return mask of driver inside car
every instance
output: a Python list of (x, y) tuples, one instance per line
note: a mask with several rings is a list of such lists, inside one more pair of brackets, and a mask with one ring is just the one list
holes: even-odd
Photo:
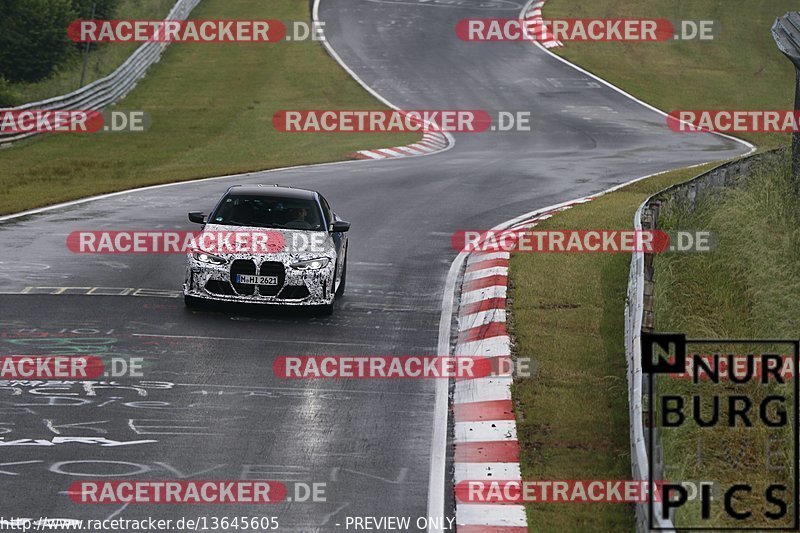
[(287, 209), (289, 216), (285, 224), (288, 227), (308, 228), (312, 225), (307, 219), (308, 212), (306, 208), (298, 207)]

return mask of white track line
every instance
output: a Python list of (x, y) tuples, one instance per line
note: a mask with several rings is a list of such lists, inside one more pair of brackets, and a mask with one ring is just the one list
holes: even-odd
[(499, 527), (527, 527), (527, 521), (524, 506), (520, 505), (474, 504), (462, 504), (458, 506), (456, 525), (479, 525)]
[(495, 276), (502, 276), (507, 277), (508, 273), (508, 267), (491, 267), (484, 269), (468, 272), (464, 276), (464, 282), (466, 282), (488, 277)]
[[(447, 436), (448, 387), (445, 380), (437, 380), (431, 448), (428, 500), (428, 516), (444, 517), (445, 475)], [(198, 179), (137, 188), (89, 197), (8, 215), (0, 216), (1, 222), (81, 204), (128, 194), (193, 183), (242, 177), (258, 173), (269, 173), (295, 169), (360, 163), (350, 160), (321, 164), (303, 165)], [(451, 264), (446, 280), (440, 319), (438, 344), (439, 354), (450, 354), (450, 329), (453, 321), (455, 294), (461, 269), (469, 254), (461, 251)], [(502, 399), (510, 399), (510, 377), (499, 377), (490, 379), (460, 381), (455, 384), (454, 402), (461, 403)], [(500, 513), (504, 516), (496, 518), (503, 524), (489, 523), (484, 525), (519, 525), (528, 527), (523, 506), (462, 504), (463, 515), (480, 519)], [(521, 215), (497, 226), (494, 230), (506, 229), (531, 217), (569, 205), (588, 201), (595, 197), (610, 193), (639, 181), (669, 172), (673, 169), (643, 176), (615, 186), (595, 195), (558, 204)], [(666, 117), (667, 113), (644, 102), (601, 78), (562, 58), (535, 42), (545, 52), (554, 58), (587, 75), (634, 101)], [(348, 74), (373, 96), (390, 108), (398, 109), (368, 85), (350, 69), (327, 41), (323, 41), (326, 50)], [(506, 287), (495, 286), (485, 290), (471, 292), (475, 298), (472, 302), (462, 300), (461, 304), (482, 301), (481, 295), (506, 298)], [(500, 252), (496, 253), (473, 254), (469, 257), (470, 263), (499, 258), (508, 258), (511, 254)], [(750, 143), (724, 134), (714, 133), (742, 144), (750, 148), (748, 155), (757, 149)], [(318, 22), (318, 9), (320, 0), (314, 0), (313, 11), (313, 21)], [(448, 146), (441, 151), (452, 150), (456, 141), (448, 132)], [(519, 17), (524, 18), (525, 11), (536, 0), (529, 0)], [(444, 530), (431, 525), (428, 532), (439, 532)], [(700, 163), (686, 168), (694, 168), (707, 163)]]
[(502, 323), (506, 322), (506, 309), (490, 309), (463, 316), (459, 316), (458, 321), (458, 328), (459, 332), (468, 330), (473, 328), (487, 325), (491, 323), (502, 322)]
[[(458, 525), (515, 526), (528, 527), (524, 506), (510, 505), (481, 505), (457, 502), (456, 516)], [(453, 404), (492, 401), (511, 400), (512, 377), (496, 377), (456, 381)], [(515, 218), (497, 226), (492, 230), (501, 230), (527, 224), (550, 217), (553, 212), (561, 211), (617, 190), (639, 181), (672, 171), (667, 170), (637, 178), (610, 188), (600, 193), (537, 210)], [(460, 303), (461, 307), (491, 298), (506, 297), (506, 286), (492, 286), (484, 289), (463, 293)], [(535, 42), (544, 52), (575, 69), (593, 78), (619, 93), (651, 110), (667, 116), (664, 112), (642, 101), (604, 80), (550, 52), (547, 47)], [(485, 421), (467, 426), (462, 423), (456, 423), (456, 439), (473, 439), (476, 435), (482, 438), (498, 433), (488, 429)], [(458, 343), (453, 351), (457, 354), (491, 347), (492, 351), (502, 351), (508, 341), (508, 337), (498, 337), (493, 344), (484, 344), (480, 341), (467, 343)], [(495, 259), (508, 259), (510, 254), (509, 253), (473, 254), (468, 258), (468, 264)], [(516, 438), (516, 421), (488, 421), (490, 429), (494, 423), (496, 430), (506, 428)], [(475, 467), (468, 464), (455, 462), (454, 467), (459, 476), (476, 472)], [(731, 139), (748, 147), (751, 154), (755, 149), (753, 144), (723, 134), (719, 136)], [(530, 0), (522, 9), (520, 19), (524, 17), (531, 5), (541, 0)], [(452, 266), (459, 266), (465, 261), (461, 252)], [(491, 319), (478, 312), (474, 323)], [(471, 322), (462, 318), (459, 322), (460, 329)], [(443, 319), (440, 325), (440, 345), (445, 323)], [(706, 163), (701, 163), (686, 168), (694, 168)], [(441, 446), (447, 446), (445, 441)]]
[(456, 484), (463, 481), (476, 480), (521, 480), (521, 473), (519, 463), (469, 463), (457, 462), (455, 465), (455, 480)]
[[(645, 107), (668, 118), (668, 113), (656, 107), (641, 100), (617, 86), (560, 56), (554, 53), (546, 47), (534, 40), (532, 42), (548, 55), (557, 60), (582, 73), (590, 77), (631, 100)], [(717, 132), (709, 132), (739, 143), (749, 148), (749, 152), (740, 157), (749, 155), (757, 150), (754, 145), (744, 140), (725, 134)], [(527, 4), (522, 8), (520, 18), (525, 18), (524, 15), (531, 5), (540, 0), (529, 0)], [(629, 184), (658, 174), (643, 177), (622, 185), (624, 186)], [(694, 168), (708, 162), (688, 167), (679, 167), (682, 168)], [(612, 190), (602, 192), (601, 194), (606, 194)], [(620, 186), (617, 186), (614, 190)]]
[(504, 285), (495, 285), (486, 288), (467, 292), (462, 294), (461, 301), (462, 305), (480, 302), (488, 299), (497, 298), (506, 298), (507, 294), (507, 287)]
[(479, 262), (488, 260), (503, 259), (510, 259), (510, 252), (478, 252), (471, 254), (469, 259), (468, 264), (473, 264)]
[[(399, 111), (400, 109), (385, 98), (379, 93), (371, 87), (354, 72), (341, 58), (329, 42), (328, 40), (323, 38), (322, 43), (330, 56), (357, 82), (368, 92), (378, 100), (388, 107)], [(443, 152), (452, 149), (455, 143), (455, 140), (452, 135), (446, 132), (442, 133), (437, 132), (436, 135), (440, 135), (444, 140), (443, 142), (444, 146), (436, 150), (426, 150), (422, 156)], [(320, 0), (314, 0), (312, 11), (312, 19), (314, 23), (319, 22), (319, 8)], [(435, 135), (430, 132), (426, 132), (423, 136), (423, 141), (429, 135)], [(421, 156), (405, 155), (401, 154), (400, 157), (421, 157)], [(416, 148), (415, 144), (410, 146)]]
[(511, 388), (512, 378), (509, 376), (497, 376), (497, 377), (473, 379), (474, 380), (460, 380), (456, 382), (455, 387), (453, 403), (456, 404), (505, 400), (511, 400)]
[(387, 156), (381, 154), (376, 151), (364, 150), (363, 150), (359, 152), (359, 153), (368, 157), (372, 159), (385, 159), (386, 157)]
[(517, 441), (516, 422), (513, 420), (495, 421), (459, 422), (454, 424), (454, 443), (502, 441)]
[(511, 350), (510, 339), (508, 336), (499, 336), (480, 340), (462, 343), (458, 343), (455, 350), (455, 356), (497, 357), (498, 356), (510, 355)]
[[(0, 216), (0, 223), (6, 221), (104, 199), (130, 194), (189, 184), (245, 177), (255, 174), (261, 174), (308, 168), (319, 168), (338, 165), (356, 164), (369, 161), (371, 159), (357, 160), (347, 160), (318, 164), (308, 164), (262, 170), (181, 181), (135, 188), (109, 193), (97, 195), (6, 215)], [(328, 52), (339, 65), (367, 91), (378, 100), (392, 109), (399, 110), (399, 108), (391, 103), (370, 87), (362, 80), (346, 65), (328, 42), (323, 40), (323, 44)], [(452, 149), (455, 144), (455, 140), (450, 133), (444, 133), (448, 145), (434, 153), (440, 153)], [(318, 5), (321, 0), (315, 0), (313, 8), (313, 20), (318, 23)], [(410, 155), (406, 157), (424, 157), (434, 152), (426, 152), (418, 156)], [(386, 157), (380, 157), (372, 159), (383, 159)]]

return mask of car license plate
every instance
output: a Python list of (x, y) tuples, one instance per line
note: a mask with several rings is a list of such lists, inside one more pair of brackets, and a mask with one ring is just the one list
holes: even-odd
[(259, 285), (271, 285), (273, 286), (278, 285), (278, 277), (276, 276), (245, 275), (238, 274), (240, 275), (236, 275), (236, 283), (240, 284)]

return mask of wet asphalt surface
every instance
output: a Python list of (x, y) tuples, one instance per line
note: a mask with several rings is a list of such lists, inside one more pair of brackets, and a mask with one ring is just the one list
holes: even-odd
[[(470, 109), (531, 111), (532, 132), (457, 134), (455, 148), (433, 156), (290, 169), (134, 192), (0, 223), (0, 354), (87, 354), (143, 360), (143, 377), (110, 378), (88, 384), (6, 383), (0, 390), (0, 484), (0, 516), (98, 518), (278, 516), (282, 531), (341, 531), (348, 516), (426, 516), (434, 389), (432, 381), (342, 380), (290, 381), (274, 376), (271, 363), (278, 355), (435, 355), (442, 294), (447, 271), (455, 253), (449, 242), (452, 231), (485, 228), (534, 209), (601, 191), (616, 184), (659, 171), (743, 154), (746, 147), (718, 137), (672, 133), (663, 117), (525, 43), (465, 43), (451, 31), (458, 19), (469, 17), (517, 17), (519, 2), (463, 2), (449, 6), (401, 0), (323, 0), (319, 10), (329, 42), (354, 72), (393, 104), (406, 109)], [(182, 255), (75, 255), (66, 250), (65, 236), (73, 230), (192, 229), (185, 212), (210, 209), (225, 189), (234, 183), (278, 183), (320, 190), (351, 225), (347, 291), (331, 318), (301, 312), (232, 307), (189, 312), (178, 297), (185, 271)], [(65, 493), (73, 481), (97, 479), (265, 479), (326, 484), (326, 502), (244, 506), (75, 505)], [(131, 444), (120, 446), (52, 441), (56, 437), (97, 437)]]

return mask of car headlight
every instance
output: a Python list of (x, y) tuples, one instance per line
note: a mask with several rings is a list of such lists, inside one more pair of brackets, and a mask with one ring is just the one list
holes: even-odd
[(326, 257), (321, 257), (323, 258), (318, 258), (299, 262), (291, 264), (291, 268), (298, 270), (318, 270), (323, 268), (329, 264), (330, 259)]
[(192, 255), (194, 259), (200, 262), (209, 264), (220, 265), (224, 265), (228, 261), (221, 257), (205, 252), (193, 252)]

